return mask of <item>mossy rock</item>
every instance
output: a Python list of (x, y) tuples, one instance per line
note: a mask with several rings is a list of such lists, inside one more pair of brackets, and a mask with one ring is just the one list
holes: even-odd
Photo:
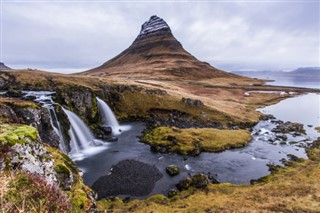
[(192, 178), (192, 180), (191, 185), (195, 187), (196, 188), (206, 188), (209, 183), (208, 177), (205, 174), (201, 173), (197, 173), (199, 174), (195, 174)]
[(34, 127), (26, 125), (6, 124), (1, 124), (0, 127), (0, 145), (7, 145), (12, 146), (16, 144), (21, 144), (26, 142), (30, 142), (36, 140), (38, 135), (38, 132)]
[(192, 181), (192, 179), (188, 177), (184, 179), (179, 182), (176, 186), (180, 191), (187, 190), (189, 188), (190, 188)]
[(175, 189), (170, 189), (168, 192), (168, 197), (171, 198), (179, 194), (179, 190)]
[(168, 165), (170, 166), (166, 167), (166, 172), (171, 176), (175, 176), (179, 174), (180, 172), (180, 168), (178, 166), (174, 165)]

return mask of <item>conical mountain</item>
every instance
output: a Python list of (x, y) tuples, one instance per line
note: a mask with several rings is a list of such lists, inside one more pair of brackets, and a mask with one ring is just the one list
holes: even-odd
[(128, 48), (115, 57), (98, 67), (81, 74), (100, 76), (114, 76), (136, 78), (172, 79), (176, 77), (184, 79), (199, 79), (219, 77), (236, 77), (236, 75), (219, 70), (209, 65), (208, 63), (202, 62), (197, 59), (184, 49), (180, 42), (174, 37), (168, 24), (162, 19), (156, 16), (152, 16), (149, 21), (146, 22), (142, 25), (140, 33), (129, 48)]
[(0, 70), (11, 70), (11, 68), (7, 66), (2, 62), (0, 62)]

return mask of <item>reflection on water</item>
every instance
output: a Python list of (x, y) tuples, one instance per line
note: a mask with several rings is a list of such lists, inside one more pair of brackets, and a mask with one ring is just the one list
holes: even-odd
[(313, 136), (318, 135), (314, 128), (315, 127), (320, 126), (320, 94), (308, 94), (306, 95), (302, 95), (298, 97), (289, 98), (275, 105), (269, 106), (262, 109), (260, 111), (266, 114), (272, 114), (277, 118), (284, 121), (288, 121), (302, 123), (307, 131), (307, 135), (311, 135)]

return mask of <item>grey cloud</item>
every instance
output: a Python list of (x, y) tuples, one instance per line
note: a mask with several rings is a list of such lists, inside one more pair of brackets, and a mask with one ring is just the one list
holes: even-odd
[(141, 3), (137, 2), (119, 3), (115, 2), (93, 3), (86, 2), (70, 3), (49, 3), (45, 2), (29, 3), (16, 3), (4, 2), (2, 7), (2, 30), (3, 40), (2, 45), (3, 61), (11, 67), (31, 67), (52, 70), (88, 69), (99, 65), (113, 57), (129, 46), (138, 34), (141, 26), (151, 15), (157, 14), (168, 22), (175, 36), (184, 46), (186, 50), (193, 54), (201, 60), (207, 61), (214, 66), (227, 70), (242, 69), (293, 69), (300, 66), (319, 66), (319, 2), (267, 2), (263, 3), (217, 2), (206, 3), (202, 2), (147, 2)]

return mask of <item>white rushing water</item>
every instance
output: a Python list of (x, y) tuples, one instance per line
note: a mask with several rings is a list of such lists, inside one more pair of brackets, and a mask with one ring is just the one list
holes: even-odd
[(112, 128), (112, 132), (114, 135), (118, 135), (121, 134), (122, 131), (126, 131), (130, 129), (130, 126), (120, 126), (119, 123), (110, 107), (109, 107), (107, 103), (97, 97), (96, 97), (98, 104), (98, 106), (102, 123), (104, 126), (108, 126)]
[(105, 149), (107, 144), (102, 141), (95, 139), (93, 135), (87, 125), (74, 113), (64, 108), (62, 108), (65, 113), (67, 116), (71, 125), (70, 131), (70, 135), (71, 141), (70, 140), (71, 151), (69, 152), (69, 156), (74, 160), (80, 160), (86, 157), (97, 153)]
[(49, 111), (50, 117), (51, 126), (52, 126), (57, 135), (59, 135), (60, 141), (59, 146), (60, 150), (64, 152), (64, 153), (68, 153), (68, 150), (66, 145), (65, 140), (62, 133), (62, 129), (59, 121), (57, 117), (56, 112), (54, 106), (56, 104), (52, 99), (52, 95), (56, 93), (55, 92), (45, 91), (22, 91), (24, 92), (24, 96), (25, 98), (32, 97), (32, 96), (36, 97), (35, 101), (39, 103)]

